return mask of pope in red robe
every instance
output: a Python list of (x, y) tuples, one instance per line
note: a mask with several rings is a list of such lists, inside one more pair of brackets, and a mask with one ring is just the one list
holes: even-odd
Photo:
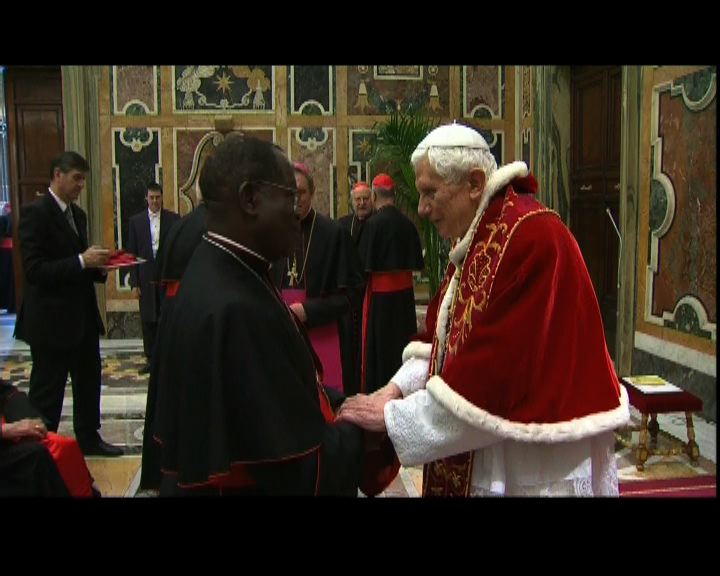
[(442, 235), (455, 240), (444, 282), (428, 308), (426, 336), (405, 348), (404, 363), (387, 386), (374, 395), (347, 400), (339, 416), (371, 430), (386, 431), (403, 466), (424, 464), (423, 496), (520, 495), (618, 495), (613, 430), (629, 420), (627, 393), (620, 385), (605, 343), (600, 311), (591, 281), (576, 241), (558, 216), (535, 199), (537, 183), (522, 161), (498, 168), (482, 135), (467, 127), (454, 124), (435, 128), (412, 154), (420, 200), (419, 214), (432, 220)]

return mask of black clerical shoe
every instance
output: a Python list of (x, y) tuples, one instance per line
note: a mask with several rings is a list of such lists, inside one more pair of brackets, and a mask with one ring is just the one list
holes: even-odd
[(96, 438), (84, 441), (77, 440), (82, 452), (86, 456), (93, 456), (116, 457), (123, 455), (123, 451), (120, 447), (112, 445), (106, 442), (98, 435)]
[(138, 370), (138, 373), (142, 375), (151, 373), (150, 372), (151, 368), (149, 363), (146, 364)]

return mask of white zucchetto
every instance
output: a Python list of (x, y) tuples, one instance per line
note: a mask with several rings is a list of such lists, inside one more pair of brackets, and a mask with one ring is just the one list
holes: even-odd
[(420, 143), (417, 147), (415, 151), (422, 151), (432, 147), (439, 147), (443, 148), (454, 147), (460, 147), (489, 150), (489, 146), (483, 137), (475, 130), (467, 126), (453, 122), (452, 124), (440, 126), (431, 131)]

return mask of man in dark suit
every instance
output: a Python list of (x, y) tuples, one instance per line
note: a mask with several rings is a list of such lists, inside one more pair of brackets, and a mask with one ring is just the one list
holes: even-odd
[(139, 301), (144, 350), (147, 361), (146, 365), (139, 370), (141, 374), (149, 373), (160, 311), (160, 290), (156, 281), (156, 258), (159, 247), (163, 245), (169, 229), (179, 218), (178, 214), (162, 208), (162, 189), (159, 184), (153, 182), (148, 184), (146, 197), (148, 210), (137, 214), (129, 220), (129, 230), (127, 250), (147, 261), (130, 269), (130, 283), (134, 295)]
[(86, 160), (75, 152), (67, 151), (52, 160), (50, 189), (34, 202), (21, 210), (18, 233), (26, 281), (23, 301), (16, 323), (15, 336), (30, 344), (32, 363), (29, 391), (29, 400), (40, 412), (50, 431), (58, 430), (68, 372), (72, 380), (73, 404), (73, 422), (76, 439), (85, 455), (120, 456), (122, 450), (103, 441), (98, 432), (100, 424), (101, 365), (98, 336), (105, 333), (97, 304), (94, 282), (105, 282), (108, 274), (102, 269), (109, 255), (109, 250), (88, 243), (86, 214), (75, 202), (84, 187), (89, 166)]

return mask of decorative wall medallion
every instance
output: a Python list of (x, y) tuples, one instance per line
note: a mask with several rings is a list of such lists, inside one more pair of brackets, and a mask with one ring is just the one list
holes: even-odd
[(173, 66), (173, 77), (176, 85), (173, 94), (173, 110), (178, 113), (205, 113), (209, 111), (220, 111), (244, 113), (260, 113), (274, 110), (274, 68), (270, 66)]
[(349, 184), (348, 191), (357, 181), (368, 181), (369, 167), (369, 161), (373, 153), (377, 135), (374, 131), (365, 129), (349, 129), (349, 151), (348, 174)]

